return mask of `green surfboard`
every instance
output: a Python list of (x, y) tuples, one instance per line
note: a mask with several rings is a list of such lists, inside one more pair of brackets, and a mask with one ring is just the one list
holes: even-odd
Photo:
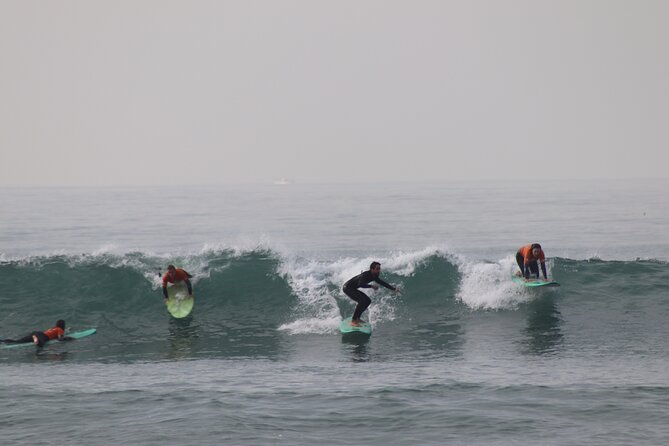
[[(66, 334), (65, 336), (76, 339), (80, 339), (91, 335), (97, 333), (95, 328), (90, 329)], [(0, 348), (7, 349), (24, 347), (29, 346), (33, 346), (36, 345), (31, 342), (27, 343), (15, 343), (3, 344)], [(49, 341), (45, 344), (48, 345), (58, 341)]]
[(523, 285), (526, 287), (558, 287), (561, 285), (557, 282), (553, 281), (545, 281), (538, 279), (532, 279), (525, 281), (523, 277), (516, 276), (512, 276), (513, 282)]
[(168, 298), (166, 302), (166, 306), (169, 313), (176, 318), (184, 318), (190, 314), (194, 305), (194, 295), (189, 295), (187, 287), (185, 283), (181, 282), (168, 287), (167, 291), (168, 293)]
[(341, 321), (339, 328), (342, 334), (359, 333), (367, 335), (372, 335), (372, 329), (371, 325), (367, 322), (363, 322), (360, 326), (354, 326), (350, 325), (351, 321), (351, 316)]

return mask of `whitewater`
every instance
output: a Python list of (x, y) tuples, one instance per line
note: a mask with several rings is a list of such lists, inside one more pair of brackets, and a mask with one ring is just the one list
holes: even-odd
[[(83, 444), (131, 443), (236, 444), (348, 444), (353, 436), (361, 444), (660, 444), (669, 433), (664, 421), (669, 414), (668, 284), (669, 280), (668, 180), (549, 182), (530, 186), (514, 182), (403, 184), (194, 186), (185, 188), (7, 189), (0, 190), (0, 338), (51, 327), (56, 319), (65, 319), (72, 330), (96, 327), (99, 333), (87, 339), (40, 349), (0, 350), (2, 433), (8, 444), (44, 444), (55, 441)], [(402, 294), (370, 290), (372, 302), (367, 315), (375, 330), (371, 337), (344, 339), (336, 329), (340, 319), (351, 315), (355, 304), (340, 291), (344, 281), (368, 268), (371, 261), (382, 262), (382, 279), (402, 287)], [(197, 301), (192, 315), (184, 320), (171, 319), (162, 302), (159, 274), (171, 262), (191, 272)], [(532, 291), (511, 283), (517, 248), (540, 241), (548, 258), (548, 272), (562, 287)]]

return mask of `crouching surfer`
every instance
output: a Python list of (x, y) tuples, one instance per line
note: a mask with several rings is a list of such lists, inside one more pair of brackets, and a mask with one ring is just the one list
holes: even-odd
[(187, 287), (189, 296), (192, 296), (192, 285), (189, 279), (194, 277), (181, 268), (177, 268), (173, 265), (168, 265), (167, 272), (163, 275), (162, 280), (162, 288), (164, 299), (167, 300), (168, 298), (167, 284), (169, 283), (174, 284), (178, 282), (184, 282)]
[(538, 279), (539, 277), (539, 264), (540, 262), (542, 272), (545, 280), (548, 280), (547, 276), (545, 260), (545, 255), (539, 242), (520, 247), (516, 254), (516, 260), (521, 273), (525, 280), (529, 280), (531, 274)]
[(370, 282), (375, 282), (395, 292), (399, 292), (399, 288), (393, 286), (380, 279), (381, 266), (379, 262), (372, 262), (369, 270), (364, 272), (348, 280), (343, 287), (343, 291), (348, 297), (357, 302), (351, 321), (351, 326), (360, 326), (362, 321), (360, 317), (370, 304), (371, 300), (367, 295), (357, 288), (369, 288), (378, 289), (378, 285), (374, 284), (370, 285)]

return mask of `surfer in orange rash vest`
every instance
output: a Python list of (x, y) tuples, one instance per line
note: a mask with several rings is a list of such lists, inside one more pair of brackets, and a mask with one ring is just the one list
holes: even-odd
[(73, 338), (66, 337), (64, 332), (65, 328), (65, 320), (58, 320), (55, 327), (49, 329), (44, 331), (34, 331), (28, 335), (18, 339), (5, 339), (1, 342), (10, 343), (33, 343), (38, 346), (41, 347), (47, 342), (51, 340), (70, 340)]
[(192, 285), (189, 279), (193, 276), (181, 268), (177, 268), (173, 265), (168, 265), (167, 272), (163, 275), (162, 280), (162, 288), (165, 301), (168, 299), (167, 286), (168, 282), (173, 284), (177, 282), (185, 282), (188, 290), (189, 295), (192, 295)]
[(545, 263), (545, 255), (539, 242), (520, 247), (516, 254), (516, 260), (522, 274), (527, 281), (530, 277), (530, 273), (539, 278), (539, 262), (541, 265), (541, 269), (545, 280), (547, 280), (547, 275)]

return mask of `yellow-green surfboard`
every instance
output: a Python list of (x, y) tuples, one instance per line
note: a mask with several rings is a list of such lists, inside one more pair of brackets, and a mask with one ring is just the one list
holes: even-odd
[(178, 283), (173, 285), (172, 285), (167, 288), (168, 298), (166, 302), (166, 306), (169, 313), (175, 318), (184, 318), (190, 314), (194, 305), (194, 295), (189, 295), (187, 287), (185, 283)]

